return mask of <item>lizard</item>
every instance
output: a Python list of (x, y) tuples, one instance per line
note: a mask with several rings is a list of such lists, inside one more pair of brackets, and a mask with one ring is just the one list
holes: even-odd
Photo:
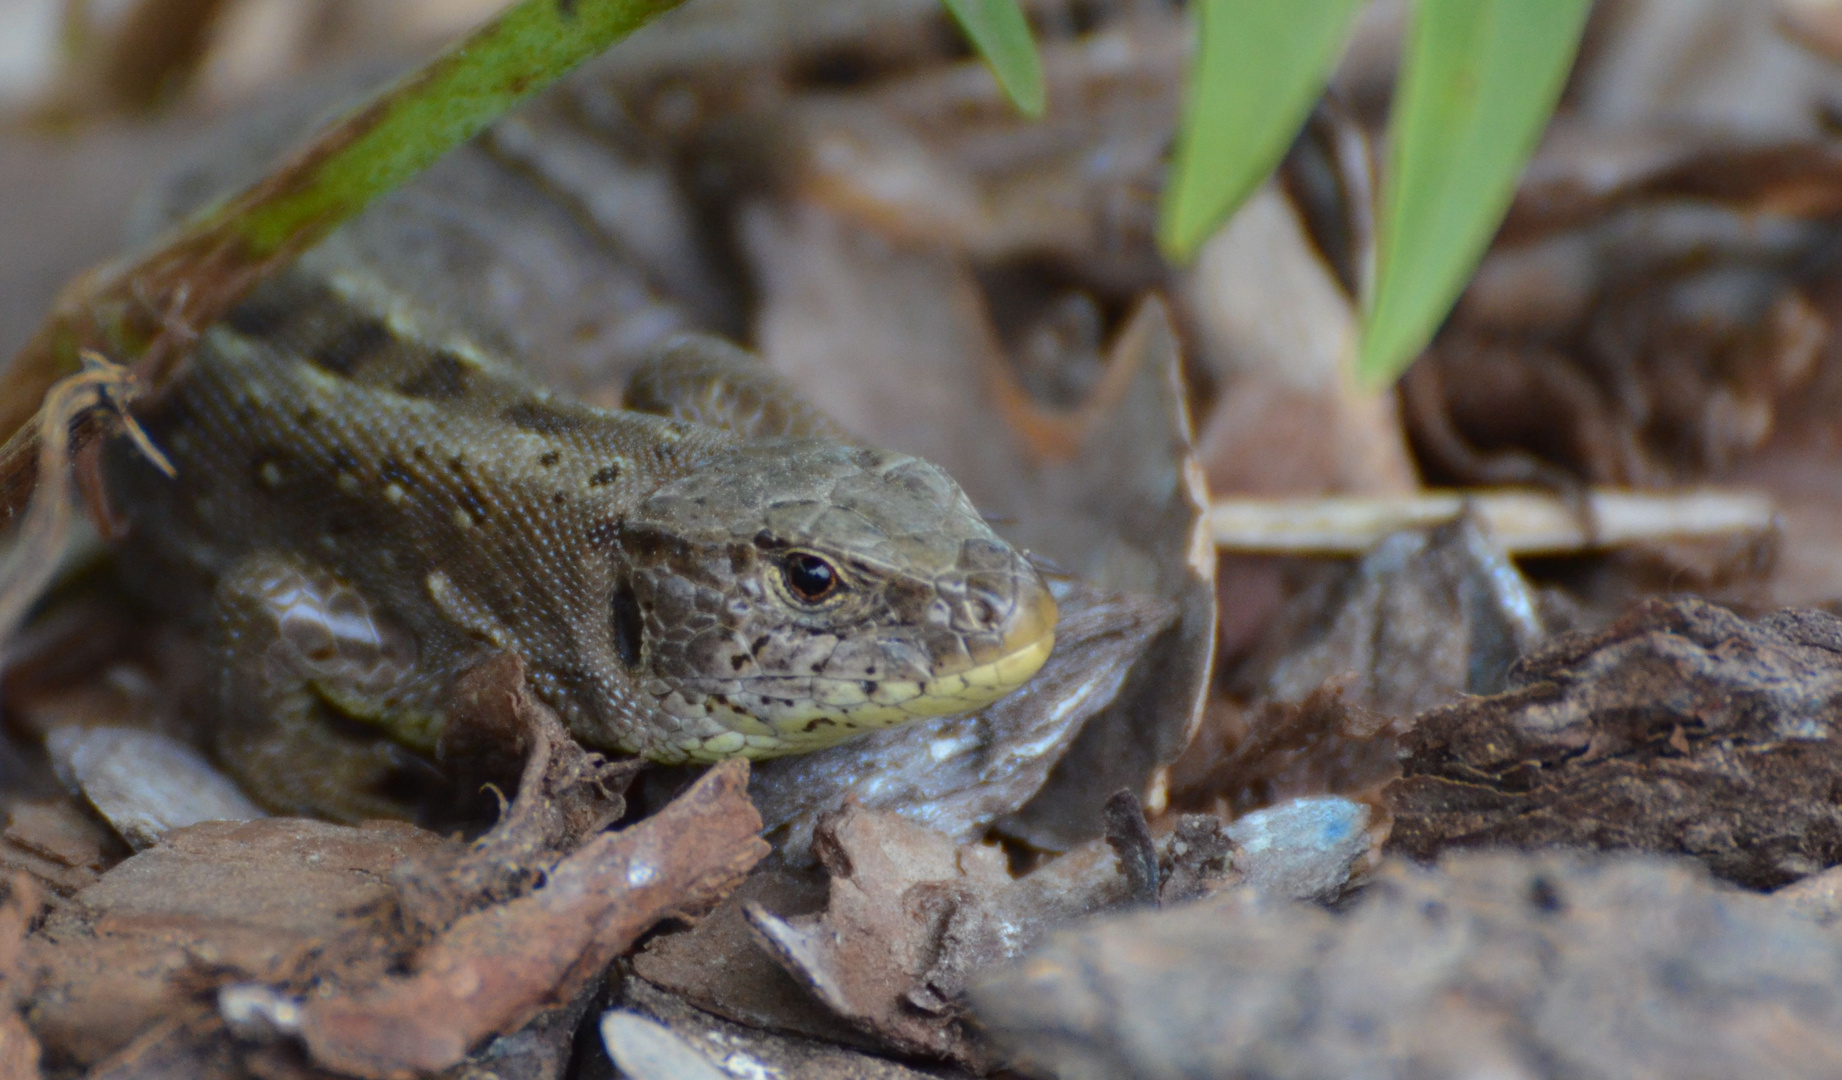
[(927, 461), (853, 441), (757, 358), (718, 338), (677, 337), (631, 377), (623, 409), (590, 407), (538, 386), (515, 360), (436, 324), (359, 273), (301, 267), (265, 284), (197, 340), (183, 372), (136, 419), (177, 470), (170, 480), (118, 437), (102, 453), (106, 497), (128, 523), (116, 560), (133, 591), (207, 632), (214, 680), (201, 705), (218, 760), (269, 808), (345, 820), (414, 814), (399, 781), (437, 749), (458, 675), (488, 656), (512, 652), (524, 659), (527, 683), (584, 746), (672, 764), (768, 757), (826, 747), (864, 730), (978, 708), (1025, 684), (1052, 650), (1058, 609), (1032, 559), (997, 536), (949, 475)]

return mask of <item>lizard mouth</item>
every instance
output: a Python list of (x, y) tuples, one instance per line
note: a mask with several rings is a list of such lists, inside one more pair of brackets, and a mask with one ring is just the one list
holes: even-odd
[(964, 713), (979, 709), (1024, 686), (1041, 668), (1053, 650), (1058, 609), (1046, 588), (1025, 603), (992, 654), (968, 667), (914, 681), (881, 680), (868, 689), (858, 680), (813, 679), (810, 699), (777, 710), (771, 720), (747, 718), (744, 730), (734, 730), (702, 740), (697, 748), (684, 747), (691, 759), (711, 761), (734, 755), (760, 759), (820, 749), (859, 734), (923, 718)]

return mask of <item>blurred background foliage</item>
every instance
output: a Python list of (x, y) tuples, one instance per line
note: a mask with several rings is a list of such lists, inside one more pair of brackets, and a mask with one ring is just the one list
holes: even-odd
[[(1390, 121), (1389, 153), (1377, 215), (1376, 249), (1361, 285), (1365, 321), (1356, 370), (1369, 383), (1389, 382), (1400, 374), (1431, 338), (1485, 252), (1566, 81), (1591, 7), (1590, 0), (1416, 0)], [(1330, 81), (1362, 0), (1196, 0), (1198, 31), (1185, 112), (1161, 213), (1161, 246), (1174, 260), (1187, 261), (1280, 162)], [(1011, 0), (947, 0), (1003, 85), (1027, 114), (1041, 110), (1040, 77), (1024, 16)]]
[[(1518, 179), (1559, 97), (1585, 26), (1591, 0), (1417, 0), (1412, 6), (1388, 134), (1369, 250), (1359, 253), (1359, 290), (1363, 323), (1353, 368), (1371, 386), (1395, 379), (1424, 347), (1461, 293), (1506, 212)], [(40, 121), (54, 124), (105, 111), (151, 110), (183, 93), (208, 100), (235, 98), (324, 54), (359, 51), (384, 43), (421, 50), (450, 39), (503, 7), (502, 0), (426, 0), (416, 3), (369, 4), (331, 0), (65, 0), (0, 0), (0, 93), (33, 99)], [(1160, 212), (1159, 242), (1167, 257), (1184, 264), (1280, 163), (1335, 71), (1364, 0), (1198, 0), (1190, 5), (1197, 28), (1186, 102)], [(1005, 92), (1026, 116), (1040, 116), (1045, 106), (1044, 69), (1024, 10), (1016, 0), (943, 0)]]

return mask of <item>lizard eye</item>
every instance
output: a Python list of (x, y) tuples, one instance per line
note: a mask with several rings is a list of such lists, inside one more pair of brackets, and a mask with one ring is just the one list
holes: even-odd
[(808, 604), (817, 604), (832, 595), (838, 588), (838, 575), (830, 563), (815, 554), (798, 552), (791, 555), (783, 565), (783, 575), (788, 588), (797, 599)]

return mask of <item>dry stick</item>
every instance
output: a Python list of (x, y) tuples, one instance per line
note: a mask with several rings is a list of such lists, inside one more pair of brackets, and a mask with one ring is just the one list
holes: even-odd
[(1547, 492), (1505, 490), (1428, 492), (1399, 497), (1329, 497), (1280, 500), (1217, 499), (1211, 510), (1211, 525), (1218, 549), (1248, 552), (1320, 555), (1359, 555), (1393, 532), (1436, 525), (1456, 518), (1468, 509), (1506, 552), (1512, 555), (1563, 554), (1659, 540), (1766, 534), (1778, 527), (1775, 508), (1767, 495), (1743, 491), (1704, 489), (1672, 493), (1593, 488), (1587, 495), (1591, 529), (1573, 505)]
[(46, 396), (37, 423), (39, 479), (12, 547), (0, 561), (0, 661), (14, 630), (56, 572), (69, 535), (74, 497), (68, 475), (72, 428), (90, 410), (111, 410), (142, 454), (170, 477), (175, 470), (125, 409), (140, 388), (130, 371), (87, 349), (81, 354), (82, 371), (58, 382)]

